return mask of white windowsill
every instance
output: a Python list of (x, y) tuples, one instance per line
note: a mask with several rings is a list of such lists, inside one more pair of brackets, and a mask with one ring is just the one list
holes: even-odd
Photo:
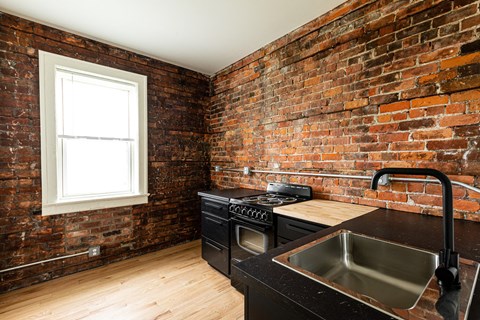
[(42, 205), (42, 215), (44, 216), (60, 214), (93, 210), (97, 210), (109, 208), (142, 204), (148, 203), (148, 198), (149, 194), (143, 194), (139, 195), (119, 196), (115, 197), (80, 200), (68, 201)]

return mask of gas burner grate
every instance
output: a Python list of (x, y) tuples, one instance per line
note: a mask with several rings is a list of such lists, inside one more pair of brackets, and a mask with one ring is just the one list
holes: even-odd
[(258, 204), (268, 206), (272, 206), (281, 205), (283, 202), (281, 200), (273, 198), (268, 198), (265, 200), (260, 200), (259, 199)]
[(298, 200), (297, 198), (280, 195), (272, 194), (264, 194), (266, 195), (262, 195), (242, 198), (241, 201), (246, 204), (255, 204), (269, 206), (276, 206), (295, 202)]

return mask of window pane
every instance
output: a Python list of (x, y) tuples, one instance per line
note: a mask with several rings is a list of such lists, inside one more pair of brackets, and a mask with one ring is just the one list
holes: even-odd
[(130, 142), (122, 141), (110, 141), (79, 139), (61, 139), (63, 143), (63, 197), (108, 193), (127, 192), (131, 192), (130, 165)]
[(63, 135), (106, 137), (125, 138), (130, 138), (129, 117), (130, 112), (129, 107), (131, 97), (131, 93), (126, 86), (118, 85), (114, 82), (108, 82), (103, 80), (91, 79), (87, 77), (74, 76), (69, 79), (62, 77), (63, 117)]

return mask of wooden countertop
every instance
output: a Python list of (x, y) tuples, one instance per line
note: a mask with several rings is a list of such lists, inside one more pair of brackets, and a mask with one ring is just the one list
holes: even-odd
[(277, 207), (273, 209), (274, 213), (289, 217), (295, 218), (312, 222), (329, 226), (334, 226), (346, 221), (376, 210), (379, 208), (347, 203), (325, 200), (316, 200), (318, 199)]

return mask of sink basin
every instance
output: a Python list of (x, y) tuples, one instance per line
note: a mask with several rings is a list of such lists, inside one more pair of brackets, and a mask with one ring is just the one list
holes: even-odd
[[(347, 230), (341, 230), (274, 258), (274, 261), (292, 270), (363, 302), (391, 315), (408, 318), (404, 310), (413, 310), (426, 291), (430, 291), (424, 296), (440, 297), (440, 292), (434, 276), (434, 272), (438, 264), (438, 255), (430, 252), (351, 232)], [(471, 299), (471, 289), (474, 285), (478, 269), (478, 263), (471, 261), (467, 265), (472, 265), (471, 270), (467, 267), (462, 267), (463, 275), (474, 279), (465, 288), (465, 278), (462, 283), (462, 293), (467, 297), (466, 305)], [(462, 259), (464, 265), (466, 260)]]

